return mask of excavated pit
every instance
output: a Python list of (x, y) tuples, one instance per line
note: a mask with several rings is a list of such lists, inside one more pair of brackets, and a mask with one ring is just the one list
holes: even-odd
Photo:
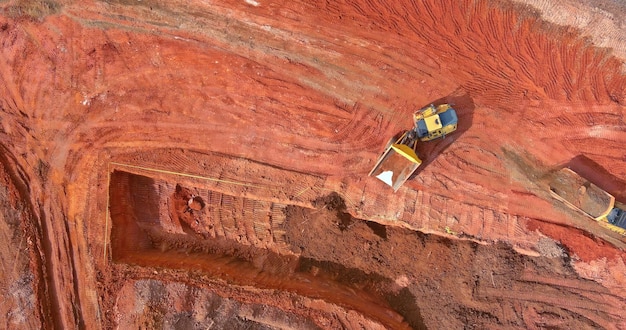
[[(300, 256), (290, 251), (286, 230), (289, 226), (288, 208), (296, 208), (292, 212), (300, 213), (302, 208), (297, 206), (288, 206), (227, 195), (216, 191), (182, 187), (178, 184), (120, 171), (113, 171), (110, 181), (111, 243), (113, 261), (147, 267), (199, 270), (212, 277), (221, 279), (232, 285), (251, 286), (265, 289), (286, 290), (355, 310), (391, 328), (425, 328), (414, 298), (405, 292), (389, 292), (393, 281), (376, 274), (367, 274), (357, 269), (350, 269), (336, 263), (316, 260)], [(329, 200), (327, 206), (332, 209), (340, 206)], [(310, 246), (300, 246), (301, 250), (308, 250)], [(345, 222), (346, 212), (339, 218)], [(399, 311), (395, 313), (391, 308), (395, 308)], [(170, 211), (164, 214), (163, 208)], [(206, 196), (206, 205), (202, 196)]]
[[(560, 247), (546, 243), (545, 249), (556, 251), (551, 258), (532, 258), (519, 256), (507, 245), (484, 246), (474, 242), (453, 240), (353, 218), (345, 212), (346, 204), (335, 192), (312, 201), (313, 208), (281, 204), (229, 195), (201, 187), (184, 186), (176, 182), (115, 170), (111, 174), (109, 190), (110, 205), (112, 258), (115, 263), (150, 269), (200, 273), (209, 279), (244, 288), (288, 292), (354, 311), (387, 328), (427, 328), (418, 303), (427, 300), (450, 304), (464, 323), (495, 322), (502, 325), (530, 326), (529, 321), (519, 317), (530, 309), (541, 314), (544, 324), (579, 328), (611, 323), (620, 311), (606, 303), (607, 292), (599, 285), (582, 289), (570, 286), (576, 281), (573, 270), (567, 265), (566, 252)], [(551, 289), (569, 298), (561, 303), (551, 297)], [(526, 304), (518, 305), (523, 292), (548, 292), (521, 298)], [(437, 310), (427, 309), (428, 320), (438, 319)], [(602, 304), (606, 308), (600, 315), (596, 315), (594, 304)], [(458, 286), (456, 291), (444, 293), (440, 287)], [(476, 266), (486, 262), (493, 266), (488, 270)], [(198, 210), (189, 206), (194, 203), (205, 206)], [(493, 307), (500, 304), (506, 308), (494, 312)], [(363, 242), (361, 247), (353, 242)]]

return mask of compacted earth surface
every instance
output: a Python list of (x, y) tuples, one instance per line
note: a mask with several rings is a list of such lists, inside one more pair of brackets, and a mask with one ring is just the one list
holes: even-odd
[[(551, 176), (566, 166), (626, 203), (626, 6), (618, 1), (465, 0), (333, 1), (159, 1), (0, 0), (0, 295), (0, 328), (163, 329), (411, 329), (599, 329), (626, 329), (626, 238), (554, 199), (548, 190)], [(389, 138), (412, 127), (412, 112), (430, 104), (452, 103), (459, 117), (458, 130), (442, 139), (418, 144), (421, 166), (398, 192), (368, 175)]]

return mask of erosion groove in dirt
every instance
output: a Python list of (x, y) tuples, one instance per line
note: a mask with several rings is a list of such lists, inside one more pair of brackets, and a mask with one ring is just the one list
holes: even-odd
[[(219, 324), (223, 326), (381, 328), (390, 324), (421, 326), (436, 328), (499, 327), (625, 328), (624, 316), (615, 309), (625, 298), (624, 238), (560, 204), (549, 195), (546, 179), (552, 171), (568, 165), (623, 202), (626, 197), (625, 121), (626, 78), (624, 74), (623, 7), (610, 1), (517, 1), (276, 1), (61, 1), (0, 1), (0, 141), (6, 190), (0, 233), (9, 243), (0, 252), (3, 268), (0, 290), (20, 286), (3, 309), (8, 325), (68, 328), (158, 327)], [(412, 111), (431, 103), (452, 103), (459, 114), (459, 130), (441, 140), (418, 147), (424, 162), (416, 175), (395, 195), (382, 183), (366, 176), (388, 138), (411, 126)], [(238, 259), (227, 265), (251, 270), (233, 281), (206, 264), (195, 270), (195, 259), (219, 261)], [(293, 279), (301, 275), (320, 286), (336, 286), (345, 296), (309, 292)], [(127, 215), (128, 234), (137, 240), (121, 240), (119, 218)], [(261, 275), (272, 271), (285, 275), (285, 283)], [(132, 197), (114, 196), (132, 187)], [(214, 301), (214, 310), (196, 299)], [(360, 294), (377, 299), (355, 300)]]
[(0, 294), (3, 298), (3, 302), (0, 308), (0, 315), (3, 315), (2, 327), (7, 329), (14, 328), (35, 328), (49, 325), (50, 310), (46, 296), (47, 285), (43, 276), (38, 236), (30, 220), (32, 213), (23, 196), (23, 183), (13, 172), (15, 164), (4, 156), (0, 154), (0, 179), (2, 183), (0, 187), (0, 206), (2, 210), (0, 214), (0, 233), (3, 243), (0, 249), (0, 265), (3, 269), (0, 273)]

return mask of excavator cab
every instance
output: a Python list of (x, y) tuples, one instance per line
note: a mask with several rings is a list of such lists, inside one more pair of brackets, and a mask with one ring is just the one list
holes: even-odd
[(442, 137), (453, 132), (457, 129), (458, 118), (455, 110), (448, 104), (443, 104), (436, 107), (433, 104), (417, 111), (414, 115), (415, 130), (418, 136), (421, 141), (430, 141)]

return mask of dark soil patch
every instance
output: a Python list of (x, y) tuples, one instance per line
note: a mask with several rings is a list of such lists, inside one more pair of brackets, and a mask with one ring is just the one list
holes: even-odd
[[(506, 292), (521, 285), (529, 285), (521, 278), (525, 272), (532, 271), (544, 276), (565, 279), (577, 278), (568, 261), (569, 255), (558, 258), (534, 258), (518, 254), (508, 244), (481, 245), (471, 241), (461, 241), (355, 219), (350, 227), (342, 228), (338, 224), (336, 209), (332, 207), (314, 210), (292, 207), (288, 207), (285, 225), (287, 243), (301, 255), (301, 267), (318, 269), (327, 274), (332, 274), (335, 281), (351, 284), (382, 298), (414, 328), (430, 327), (437, 328), (482, 328), (492, 326), (504, 327), (508, 326), (529, 327), (540, 325), (523, 319), (530, 306), (539, 313), (558, 310), (568, 321), (564, 324), (575, 327), (588, 327), (594, 323), (574, 311), (547, 303), (537, 303), (515, 298), (513, 293), (510, 298), (490, 294), (491, 290)], [(537, 282), (524, 289), (532, 293), (534, 286), (539, 292), (543, 289)], [(566, 293), (569, 288), (559, 288)], [(582, 296), (579, 301), (588, 302)]]

